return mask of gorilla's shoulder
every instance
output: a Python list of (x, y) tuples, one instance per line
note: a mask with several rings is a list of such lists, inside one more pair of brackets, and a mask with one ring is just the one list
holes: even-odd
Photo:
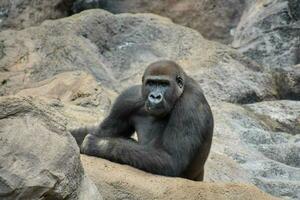
[(120, 94), (119, 99), (120, 97), (123, 101), (126, 100), (130, 100), (130, 101), (134, 100), (138, 100), (142, 98), (141, 87), (141, 85), (135, 85), (133, 86), (132, 86), (126, 89)]
[(133, 86), (132, 86), (124, 90), (121, 94), (121, 95), (125, 95), (136, 96), (141, 95), (141, 85), (135, 85)]

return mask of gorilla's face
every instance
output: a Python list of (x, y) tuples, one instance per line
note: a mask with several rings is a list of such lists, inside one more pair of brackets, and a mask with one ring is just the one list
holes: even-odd
[(162, 62), (160, 61), (158, 66), (155, 62), (147, 68), (143, 77), (143, 95), (145, 102), (145, 110), (150, 114), (154, 116), (165, 116), (171, 111), (175, 104), (178, 99), (182, 94), (184, 90), (184, 75), (182, 70), (174, 62), (168, 61)]

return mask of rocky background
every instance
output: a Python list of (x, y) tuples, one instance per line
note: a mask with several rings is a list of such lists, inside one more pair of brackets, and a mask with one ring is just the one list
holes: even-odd
[[(300, 199), (300, 0), (170, 0), (158, 1), (136, 0), (0, 0), (0, 199), (192, 199), (274, 199), (278, 197), (284, 199)], [(212, 107), (215, 120), (215, 128), (212, 150), (206, 166), (205, 182), (201, 183), (177, 178), (169, 178), (148, 174), (128, 166), (116, 164), (102, 159), (79, 155), (79, 150), (68, 129), (99, 122), (104, 118), (117, 94), (126, 87), (141, 82), (141, 75), (148, 63), (165, 58), (177, 61), (202, 87)]]

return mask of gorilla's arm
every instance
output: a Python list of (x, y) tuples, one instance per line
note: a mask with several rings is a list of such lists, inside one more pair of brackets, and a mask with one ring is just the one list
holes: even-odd
[(85, 137), (90, 134), (95, 135), (99, 137), (124, 137), (128, 138), (134, 133), (134, 129), (130, 126), (127, 120), (121, 120), (117, 118), (114, 118), (111, 113), (99, 126), (88, 126), (75, 129), (70, 131), (72, 135), (75, 139), (76, 141), (79, 146), (81, 145)]
[[(200, 126), (204, 127), (205, 122), (194, 102), (190, 106), (177, 104), (177, 108), (174, 109), (170, 118), (169, 123), (164, 132), (156, 139), (156, 144), (148, 145), (141, 145), (136, 142), (122, 138), (100, 138), (93, 135), (88, 135), (83, 144), (81, 149), (82, 153), (107, 159), (117, 163), (127, 164), (145, 171), (157, 174), (169, 176), (179, 176), (186, 168), (197, 151), (202, 142), (203, 138), (199, 130), (203, 130)], [(188, 101), (184, 104), (190, 103)], [(203, 112), (207, 112), (204, 109)]]
[(88, 134), (92, 134), (101, 137), (125, 137), (129, 138), (134, 132), (134, 128), (130, 126), (128, 118), (137, 109), (142, 105), (142, 102), (140, 92), (140, 86), (133, 86), (121, 93), (118, 97), (113, 105), (109, 115), (108, 115), (100, 125), (96, 126), (88, 126), (75, 129), (71, 130), (70, 131), (79, 146), (81, 145), (84, 139)]
[(173, 162), (172, 156), (163, 149), (155, 148), (151, 146), (147, 146), (141, 145), (136, 142), (132, 140), (121, 138), (99, 138), (93, 135), (88, 135), (85, 139), (81, 148), (81, 152), (88, 155), (95, 156), (107, 159), (111, 161), (123, 164), (127, 164), (139, 169), (152, 173), (165, 175), (172, 176), (176, 176), (177, 174), (175, 171), (175, 166)]

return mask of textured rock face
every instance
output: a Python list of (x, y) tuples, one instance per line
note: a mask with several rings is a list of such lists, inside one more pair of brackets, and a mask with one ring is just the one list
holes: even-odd
[(16, 29), (20, 29), (31, 26), (40, 24), (42, 22), (47, 19), (55, 19), (67, 16), (69, 13), (73, 0), (49, 0), (45, 1), (37, 0), (0, 0), (0, 30), (9, 28)]
[(300, 64), (294, 66), (286, 67), (280, 69), (276, 69), (274, 73), (275, 81), (277, 83), (278, 89), (277, 89), (279, 96), (279, 98), (284, 99), (300, 100)]
[[(58, 113), (52, 108), (38, 101), (31, 98), (9, 97), (2, 97), (0, 100), (0, 193), (0, 199), (84, 199), (81, 197), (88, 196), (94, 199), (102, 199), (99, 194), (95, 187), (84, 175), (79, 156), (79, 150), (74, 140), (65, 129), (66, 119)], [(82, 187), (92, 188), (89, 190), (81, 190)]]
[(300, 58), (299, 50), (300, 48), (300, 23), (299, 19), (300, 11), (299, 7), (300, 1), (298, 0), (259, 0), (254, 3), (245, 11), (235, 32), (234, 39), (232, 46), (241, 52), (246, 55), (267, 67), (271, 68), (292, 66), (291, 65), (299, 64)]
[(277, 98), (278, 94), (272, 73), (264, 72), (263, 68), (229, 48), (203, 39), (197, 32), (172, 23), (167, 19), (152, 15), (131, 15), (127, 14), (113, 15), (107, 12), (94, 10), (89, 12), (84, 12), (71, 18), (46, 22), (42, 26), (21, 31), (5, 31), (0, 34), (3, 54), (0, 65), (3, 70), (1, 78), (2, 86), (0, 90), (1, 95), (14, 94), (25, 88), (30, 88), (46, 83), (48, 79), (62, 72), (82, 70), (92, 74), (99, 83), (103, 86), (119, 92), (130, 85), (140, 83), (142, 74), (146, 66), (151, 62), (162, 59), (173, 59), (183, 66), (185, 70), (197, 80), (212, 100), (222, 100), (232, 102), (245, 103)]
[[(260, 188), (274, 195), (289, 199), (299, 199), (300, 195), (299, 191), (300, 187), (300, 170), (299, 166), (300, 162), (299, 152), (300, 145), (299, 141), (300, 137), (299, 133), (300, 121), (300, 101), (268, 101), (241, 106), (225, 103), (221, 105), (213, 106), (213, 111), (215, 119), (215, 139), (213, 145), (211, 157), (206, 167), (208, 173), (205, 180), (222, 180), (226, 181), (234, 179), (243, 182), (252, 182)], [(223, 168), (221, 174), (218, 173), (219, 170), (211, 170), (211, 166), (215, 167), (217, 165)], [(216, 158), (216, 154), (227, 158), (221, 160)], [(224, 165), (231, 167), (223, 167)]]
[(176, 23), (192, 28), (200, 32), (205, 38), (225, 43), (230, 43), (232, 39), (231, 29), (235, 28), (238, 23), (243, 11), (252, 0), (229, 0), (225, 1), (221, 0), (185, 0), (177, 1), (169, 0), (159, 1), (137, 0), (76, 0), (73, 5), (73, 11), (76, 12), (92, 8), (101, 8), (109, 11), (113, 13), (153, 13), (170, 18)]
[(233, 200), (240, 199), (246, 200), (255, 199), (266, 200), (277, 199), (260, 191), (252, 185), (243, 184), (207, 183), (196, 182), (180, 178), (168, 178), (160, 176), (151, 175), (128, 166), (124, 166), (100, 159), (83, 155), (81, 157), (85, 169), (87, 173), (96, 184), (102, 193), (105, 200), (128, 199), (135, 199), (133, 200), (142, 199), (146, 200), (159, 199), (165, 200), (178, 199), (188, 199), (195, 200), (199, 199), (208, 200), (219, 200), (228, 199)]
[[(18, 31), (9, 30), (0, 32), (0, 96), (12, 95), (27, 96), (42, 99), (56, 112), (60, 114), (59, 122), (67, 128), (99, 122), (104, 117), (117, 93), (130, 85), (139, 84), (144, 70), (149, 63), (162, 59), (172, 59), (179, 63), (189, 75), (199, 82), (213, 109), (216, 127), (212, 150), (206, 169), (206, 181), (216, 181), (253, 183), (271, 194), (285, 198), (296, 199), (300, 198), (299, 171), (299, 102), (290, 100), (299, 100), (299, 65), (273, 70), (258, 64), (234, 50), (223, 45), (205, 40), (198, 32), (172, 23), (169, 19), (150, 14), (122, 14), (114, 15), (102, 10), (90, 10), (71, 17), (53, 21), (46, 21), (42, 25)], [(128, 190), (132, 185), (123, 177), (121, 182)], [(108, 194), (118, 189), (121, 184), (117, 184), (115, 190), (108, 190)], [(38, 113), (35, 119), (43, 121)], [(5, 125), (7, 130), (14, 126)], [(10, 120), (7, 115), (3, 119)], [(97, 183), (101, 184), (101, 177)], [(152, 175), (146, 174), (146, 178)]]
[[(0, 3), (0, 30), (11, 29), (21, 29), (32, 26), (38, 25), (45, 20), (50, 19), (56, 19), (68, 16), (73, 13), (77, 13), (83, 10), (95, 8), (102, 8), (114, 13), (128, 13), (126, 12), (141, 13), (150, 12), (171, 18), (173, 21), (182, 25), (190, 27), (197, 30), (209, 39), (225, 43), (230, 43), (232, 40), (232, 31), (237, 25), (244, 10), (253, 0), (249, 1), (243, 0), (226, 0), (228, 1), (217, 0), (209, 1), (205, 0), (197, 1), (193, 0), (175, 1), (170, 0), (162, 1), (132, 0), (77, 0), (50, 0), (46, 1), (34, 0), (2, 0)], [(295, 10), (297, 7), (295, 3)]]

